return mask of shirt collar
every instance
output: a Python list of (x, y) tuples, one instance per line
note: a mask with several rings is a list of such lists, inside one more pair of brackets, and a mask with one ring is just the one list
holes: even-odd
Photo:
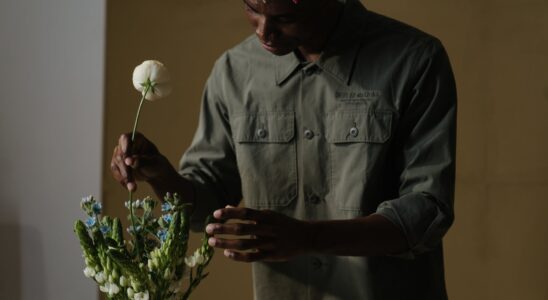
[[(344, 5), (341, 19), (331, 38), (328, 41), (325, 49), (322, 53), (319, 59), (315, 64), (323, 70), (337, 78), (345, 84), (349, 84), (357, 55), (361, 42), (360, 35), (365, 24), (363, 16), (368, 12), (362, 4), (357, 0), (347, 0)], [(276, 70), (276, 83), (280, 85), (293, 75), (302, 63), (294, 52), (283, 56), (275, 56)]]

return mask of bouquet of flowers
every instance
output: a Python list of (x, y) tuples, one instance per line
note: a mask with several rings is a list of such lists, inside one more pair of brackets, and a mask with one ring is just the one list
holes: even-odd
[[(161, 206), (162, 216), (154, 217), (154, 209), (157, 205), (156, 201), (149, 197), (134, 201), (130, 190), (128, 200), (125, 204), (129, 211), (129, 219), (132, 225), (127, 228), (131, 240), (125, 240), (123, 227), (119, 218), (112, 218), (102, 214), (102, 204), (91, 196), (82, 199), (81, 207), (88, 216), (85, 222), (78, 220), (75, 224), (75, 231), (80, 241), (86, 266), (84, 270), (85, 276), (94, 280), (99, 286), (101, 292), (105, 293), (108, 299), (162, 300), (167, 299), (188, 299), (191, 293), (208, 274), (203, 272), (213, 256), (213, 249), (207, 243), (208, 237), (205, 232), (201, 246), (191, 256), (186, 256), (189, 234), (189, 218), (190, 204), (183, 202), (177, 194), (167, 194)], [(167, 95), (170, 90), (168, 84), (169, 76), (164, 66), (156, 61), (145, 61), (134, 70), (133, 77), (134, 85), (142, 94), (133, 130), (132, 139), (133, 141), (142, 105), (145, 100), (155, 100)]]

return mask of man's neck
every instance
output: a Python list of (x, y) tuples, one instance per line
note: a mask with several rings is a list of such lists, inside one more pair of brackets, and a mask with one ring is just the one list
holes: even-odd
[(319, 59), (329, 40), (331, 38), (338, 26), (343, 12), (344, 4), (337, 1), (328, 1), (330, 7), (325, 7), (322, 9), (328, 13), (324, 14), (320, 19), (329, 21), (322, 24), (318, 26), (318, 31), (315, 38), (311, 39), (309, 43), (298, 48), (299, 53), (302, 59), (309, 62), (315, 62)]

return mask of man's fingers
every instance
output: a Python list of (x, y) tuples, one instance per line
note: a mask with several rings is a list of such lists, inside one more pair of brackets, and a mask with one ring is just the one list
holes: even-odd
[(131, 149), (130, 144), (131, 146), (131, 138), (130, 134), (122, 134), (119, 138), (118, 142), (118, 146), (119, 146), (122, 153), (124, 157), (131, 154), (129, 152)]
[(268, 258), (268, 253), (266, 252), (261, 251), (253, 252), (239, 252), (226, 249), (225, 251), (224, 249), (224, 255), (229, 258), (236, 261), (245, 262), (252, 262), (264, 260)]
[(270, 226), (254, 224), (246, 223), (237, 223), (223, 224), (213, 223), (207, 225), (205, 230), (208, 234), (212, 235), (217, 234), (226, 234), (240, 236), (250, 235), (253, 236), (258, 236), (275, 237), (272, 229)]
[(263, 239), (226, 239), (214, 237), (210, 237), (208, 240), (208, 244), (213, 247), (225, 249), (229, 249), (243, 251), (256, 249), (261, 248), (267, 248), (271, 243), (270, 241)]
[(248, 208), (236, 207), (227, 207), (225, 208), (216, 210), (213, 214), (215, 218), (220, 219), (231, 219), (250, 220), (258, 222), (266, 222), (271, 219), (271, 215), (270, 211), (261, 211)]
[(119, 145), (115, 147), (112, 160), (111, 161), (111, 170), (116, 180), (120, 182), (121, 185), (125, 187), (129, 190), (133, 191), (136, 189), (136, 185), (134, 181), (133, 175), (131, 171), (124, 161), (123, 154), (121, 150), (121, 146)]

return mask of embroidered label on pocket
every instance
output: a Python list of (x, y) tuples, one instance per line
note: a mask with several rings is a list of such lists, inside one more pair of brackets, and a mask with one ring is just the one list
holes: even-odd
[(352, 103), (369, 101), (379, 99), (382, 95), (382, 91), (378, 90), (362, 90), (360, 91), (335, 91), (335, 97), (336, 101), (347, 103)]

